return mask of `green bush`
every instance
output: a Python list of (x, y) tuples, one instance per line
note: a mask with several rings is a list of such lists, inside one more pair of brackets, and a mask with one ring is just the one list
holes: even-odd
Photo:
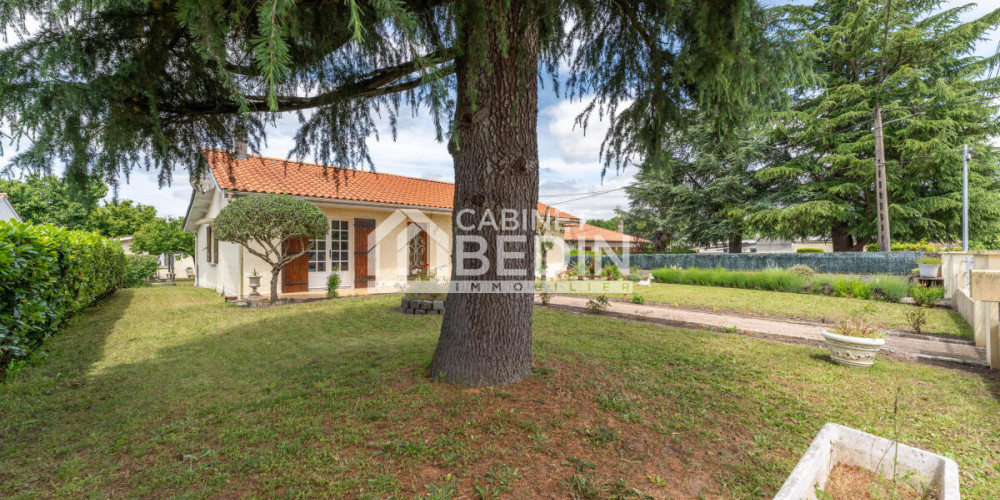
[(667, 283), (724, 287), (789, 292), (801, 292), (808, 281), (792, 271), (781, 269), (771, 269), (760, 271), (731, 271), (720, 268), (709, 269), (693, 268), (684, 270), (668, 268), (651, 271), (654, 280), (660, 283)]
[(639, 294), (634, 294), (631, 298), (631, 303), (640, 305), (645, 304), (645, 298), (643, 295)]
[(0, 380), (12, 361), (26, 356), (40, 345), (45, 338), (56, 332), (67, 318), (113, 292), (123, 284), (127, 265), (126, 257), (119, 243), (93, 233), (69, 230), (48, 224), (36, 225), (11, 222), (0, 222)]
[[(903, 243), (893, 242), (890, 246), (890, 251), (896, 252), (909, 251), (937, 252), (939, 249), (929, 243), (925, 240), (920, 240), (919, 242), (913, 243)], [(877, 243), (873, 243), (866, 246), (865, 250), (869, 252), (877, 252), (879, 248)]]
[(903, 298), (907, 296), (910, 286), (909, 280), (907, 278), (891, 276), (880, 276), (873, 279), (871, 285), (872, 285), (870, 297), (871, 299), (897, 303), (902, 301)]
[(911, 287), (909, 291), (910, 296), (918, 306), (928, 306), (933, 305), (944, 297), (944, 289), (941, 287), (927, 287), (917, 284)]
[(861, 279), (853, 277), (839, 277), (834, 279), (832, 284), (833, 290), (833, 295), (839, 297), (848, 297), (864, 299), (870, 299), (872, 291), (872, 284)]
[(796, 253), (824, 253), (824, 250), (819, 248), (800, 248), (796, 250)]
[(341, 280), (340, 274), (336, 272), (332, 272), (329, 276), (327, 282), (327, 296), (330, 298), (338, 298), (339, 296), (338, 288), (340, 284)]
[(633, 282), (637, 282), (642, 281), (642, 276), (640, 273), (636, 272), (632, 272), (627, 275), (626, 279), (629, 281)]
[(146, 280), (158, 269), (158, 257), (149, 255), (127, 255), (122, 284), (123, 288), (146, 286)]
[(790, 271), (806, 279), (812, 278), (816, 274), (815, 270), (808, 266), (803, 264), (797, 264), (788, 269)]

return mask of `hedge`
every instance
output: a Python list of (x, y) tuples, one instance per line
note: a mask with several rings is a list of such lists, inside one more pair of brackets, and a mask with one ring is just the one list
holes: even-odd
[[(785, 269), (768, 269), (760, 271), (731, 271), (719, 268), (713, 269), (692, 268), (688, 269), (665, 268), (651, 271), (652, 277), (659, 283), (711, 286), (797, 293), (812, 293), (900, 303), (911, 289), (908, 278), (896, 276), (878, 276), (868, 280), (847, 276), (807, 276), (801, 270)], [(921, 285), (914, 285), (915, 288), (924, 289)]]
[(122, 288), (146, 286), (146, 281), (158, 270), (159, 260), (157, 256), (145, 255), (127, 255), (127, 260), (123, 278)]
[(119, 243), (93, 233), (69, 230), (48, 224), (38, 225), (9, 222), (0, 222), (0, 381), (4, 377), (11, 362), (16, 358), (24, 357), (39, 346), (45, 338), (54, 333), (69, 317), (112, 293), (122, 285), (126, 268), (126, 257)]
[[(806, 265), (818, 272), (840, 274), (886, 274), (909, 275), (916, 266), (916, 259), (922, 256), (923, 252), (840, 252), (836, 253), (747, 253), (739, 254), (717, 253), (677, 254), (629, 254), (625, 266), (630, 267), (635, 266), (645, 269), (654, 269), (675, 267), (684, 268), (719, 268), (744, 271), (758, 271), (773, 268), (788, 268), (798, 265)], [(603, 255), (602, 266), (619, 263), (626, 256), (615, 256)], [(577, 256), (569, 255), (565, 259), (570, 266), (576, 261)]]

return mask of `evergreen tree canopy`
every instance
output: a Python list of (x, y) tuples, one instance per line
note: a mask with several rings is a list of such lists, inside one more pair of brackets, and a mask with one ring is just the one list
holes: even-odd
[[(728, 243), (730, 253), (742, 252), (742, 239), (747, 231), (746, 221), (758, 208), (757, 200), (766, 195), (774, 186), (755, 175), (761, 168), (786, 158), (786, 154), (771, 147), (764, 131), (750, 124), (729, 138), (720, 137), (696, 112), (692, 126), (681, 133), (680, 145), (670, 148), (658, 168), (649, 168), (639, 173), (634, 184), (627, 189), (630, 200), (629, 219), (646, 220), (649, 227), (671, 228), (670, 239), (677, 239), (686, 245), (705, 246)], [(664, 246), (672, 241), (662, 241)]]
[(106, 195), (107, 187), (97, 179), (91, 179), (81, 187), (62, 178), (50, 175), (29, 174), (22, 180), (8, 180), (0, 179), (0, 191), (8, 194), (12, 203), (25, 222), (41, 224), (48, 223), (76, 230), (90, 230), (90, 218), (100, 199)]
[(143, 225), (156, 219), (156, 211), (155, 207), (134, 202), (133, 200), (124, 200), (106, 203), (93, 210), (89, 217), (88, 228), (105, 236), (114, 238), (131, 235), (137, 232)]
[[(457, 83), (454, 78), (456, 56), (486, 66), (487, 37), (475, 28), (507, 8), (505, 2), (448, 2), (439, 0), (338, 2), (279, 0), (266, 3), (234, 0), (118, 0), (98, 3), (60, 0), (13, 0), (0, 5), (0, 29), (16, 33), (12, 46), (0, 51), (0, 126), (8, 126), (13, 140), (29, 140), (29, 146), (14, 157), (11, 167), (46, 171), (57, 159), (67, 164), (69, 174), (99, 173), (112, 186), (134, 166), (158, 169), (161, 182), (168, 182), (178, 167), (192, 168), (198, 175), (206, 166), (199, 147), (231, 148), (234, 140), (249, 136), (251, 149), (258, 152), (268, 126), (283, 112), (298, 112), (301, 120), (292, 155), (301, 158), (311, 153), (322, 163), (349, 166), (370, 165), (366, 138), (376, 136), (376, 115), (388, 116), (393, 126), (401, 105), (427, 106), (442, 138), (454, 129), (450, 123)], [(608, 136), (606, 159), (621, 166), (638, 154), (652, 154), (666, 124), (679, 122), (683, 106), (695, 101), (714, 112), (722, 128), (758, 101), (775, 98), (791, 73), (793, 59), (781, 56), (787, 40), (775, 35), (780, 18), (751, 0), (589, 1), (547, 1), (532, 3), (540, 62), (569, 96), (594, 99), (587, 112), (611, 116), (614, 125)], [(518, 59), (523, 40), (498, 39), (505, 56)], [(569, 73), (555, 79), (559, 63), (568, 60)], [(455, 31), (462, 28), (476, 33), (460, 43)], [(476, 84), (474, 77), (463, 85), (474, 96)], [(41, 26), (29, 32), (32, 19)]]
[(153, 219), (145, 223), (134, 233), (131, 250), (137, 253), (147, 253), (151, 255), (158, 255), (166, 253), (180, 253), (193, 256), (195, 248), (194, 234), (183, 231), (183, 222), (182, 218), (168, 217), (164, 218), (154, 217)]
[[(376, 133), (376, 115), (388, 116), (392, 126), (402, 105), (429, 110), (441, 140), (447, 135), (455, 169), (454, 211), (530, 213), (538, 208), (537, 94), (545, 73), (570, 96), (591, 100), (580, 121), (584, 126), (594, 112), (610, 117), (611, 125), (602, 150), (608, 166), (659, 157), (666, 132), (683, 120), (683, 109), (695, 105), (710, 112), (714, 129), (724, 132), (763, 103), (778, 99), (796, 69), (781, 11), (764, 10), (755, 0), (384, 0), (331, 2), (319, 0), (110, 0), (98, 3), (66, 0), (13, 0), (0, 4), (0, 28), (16, 31), (24, 39), (0, 52), (0, 125), (11, 129), (14, 139), (31, 138), (30, 147), (15, 157), (14, 166), (44, 169), (56, 158), (64, 161), (71, 176), (99, 173), (111, 184), (136, 165), (157, 169), (165, 182), (180, 165), (201, 176), (206, 166), (199, 147), (226, 147), (245, 138), (256, 151), (279, 112), (300, 112), (292, 157), (310, 154), (323, 163), (357, 167), (370, 162), (366, 140)], [(450, 295), (430, 373), (436, 379), (473, 386), (510, 384), (530, 375), (533, 296), (527, 293), (459, 294)], [(504, 232), (480, 226), (471, 231), (453, 225), (452, 240), (472, 235), (488, 241), (486, 255), (496, 255), (499, 235), (517, 241), (506, 249), (521, 255), (501, 275), (494, 265), (475, 279), (512, 280), (534, 276), (534, 224)], [(27, 33), (26, 19), (38, 18), (41, 29)], [(563, 62), (569, 74), (555, 75)]]
[(822, 84), (797, 89), (794, 107), (776, 118), (776, 143), (785, 145), (794, 157), (764, 169), (756, 176), (763, 182), (781, 185), (765, 200), (769, 208), (752, 216), (753, 227), (766, 235), (788, 238), (799, 236), (832, 235), (836, 250), (859, 250), (877, 235), (873, 122), (873, 110), (878, 102), (883, 110), (890, 226), (894, 241), (955, 240), (961, 237), (961, 145), (966, 142), (977, 152), (970, 163), (970, 223), (973, 239), (986, 237), (1000, 229), (1000, 200), (997, 153), (988, 140), (999, 133), (998, 110), (994, 98), (1000, 90), (1000, 77), (987, 77), (998, 56), (983, 58), (972, 55), (975, 43), (1000, 25), (1000, 9), (966, 24), (958, 19), (971, 5), (940, 11), (940, 0), (894, 0), (890, 7), (882, 0), (822, 0), (797, 15), (806, 27), (801, 43), (816, 54), (815, 73)]

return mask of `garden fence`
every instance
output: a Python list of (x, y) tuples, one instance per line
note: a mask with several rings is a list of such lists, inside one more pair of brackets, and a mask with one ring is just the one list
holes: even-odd
[[(618, 260), (627, 260), (627, 267), (636, 266), (643, 269), (655, 269), (668, 267), (689, 268), (714, 268), (719, 267), (730, 270), (761, 270), (771, 268), (786, 268), (801, 264), (823, 273), (850, 274), (892, 274), (903, 275), (910, 274), (917, 265), (915, 260), (925, 254), (921, 252), (844, 252), (840, 253), (778, 253), (756, 254), (752, 253), (736, 254), (721, 253), (679, 254), (631, 254), (627, 256), (603, 255), (602, 266), (618, 264)], [(579, 255), (567, 255), (566, 262), (570, 265), (575, 264)]]

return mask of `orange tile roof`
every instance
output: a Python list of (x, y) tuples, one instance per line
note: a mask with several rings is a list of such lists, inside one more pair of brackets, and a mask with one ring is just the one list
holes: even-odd
[[(392, 174), (372, 172), (254, 155), (249, 155), (244, 159), (235, 158), (230, 152), (211, 149), (202, 149), (219, 187), (226, 190), (257, 193), (277, 193), (297, 196), (447, 209), (453, 209), (454, 184), (450, 183)], [(557, 218), (579, 220), (570, 214), (556, 210)], [(540, 214), (552, 207), (539, 203), (538, 208)]]
[(649, 243), (649, 240), (610, 230), (587, 224), (582, 224), (578, 227), (567, 227), (564, 233), (564, 238), (567, 242), (582, 239), (586, 241), (592, 241), (597, 238), (601, 238), (606, 242), (613, 243), (617, 242), (624, 243), (640, 244)]

